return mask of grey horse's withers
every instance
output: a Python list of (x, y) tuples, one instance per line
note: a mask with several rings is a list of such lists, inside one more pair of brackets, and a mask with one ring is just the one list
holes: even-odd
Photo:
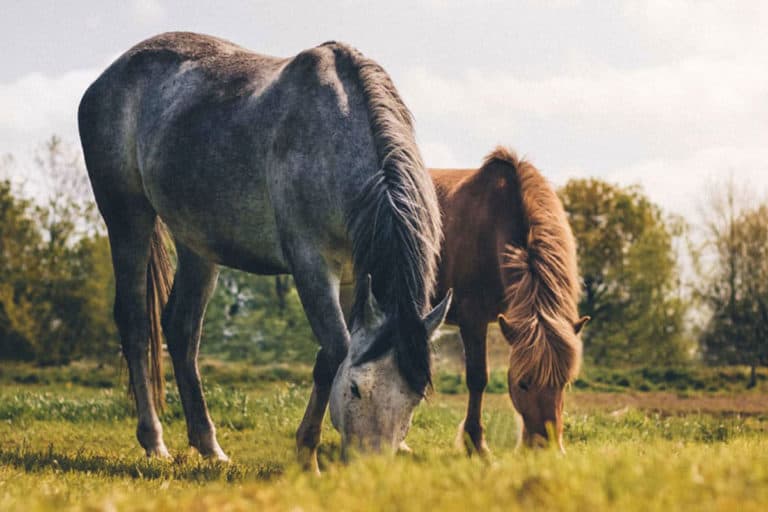
[[(128, 363), (139, 416), (137, 436), (148, 454), (167, 455), (151, 392), (147, 342), (154, 312), (147, 302), (157, 249), (158, 215), (168, 227), (178, 249), (178, 269), (162, 320), (187, 421), (190, 443), (207, 456), (226, 458), (218, 443), (204, 400), (196, 361), (202, 318), (217, 277), (217, 263), (259, 274), (291, 273), (311, 325), (321, 345), (314, 371), (315, 387), (296, 439), (305, 466), (317, 469), (316, 448), (333, 377), (347, 353), (350, 337), (338, 299), (341, 269), (352, 264), (358, 284), (372, 274), (373, 292), (357, 288), (353, 317), (358, 317), (356, 338), (366, 345), (376, 338), (376, 353), (353, 365), (380, 365), (391, 355), (400, 379), (379, 378), (379, 389), (398, 387), (407, 398), (388, 413), (403, 418), (395, 427), (382, 427), (371, 414), (373, 438), (383, 429), (402, 428), (429, 379), (426, 310), (432, 290), (441, 234), (437, 200), (414, 143), (409, 115), (384, 70), (352, 48), (332, 42), (285, 59), (258, 55), (224, 40), (196, 34), (170, 32), (142, 42), (119, 58), (86, 92), (79, 109), (81, 139), (95, 196), (108, 228), (116, 277), (115, 317)], [(362, 322), (363, 304), (374, 291), (382, 304), (382, 318), (392, 336), (383, 336)]]

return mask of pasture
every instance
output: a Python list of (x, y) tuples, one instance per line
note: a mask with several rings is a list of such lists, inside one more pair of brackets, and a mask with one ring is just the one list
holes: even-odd
[[(204, 361), (203, 370), (211, 413), (218, 426), (220, 443), (232, 458), (232, 464), (209, 463), (187, 449), (183, 416), (176, 392), (171, 390), (162, 422), (173, 461), (148, 460), (135, 442), (133, 408), (124, 391), (125, 370), (78, 364), (60, 370), (4, 365), (0, 378), (0, 510), (323, 510), (520, 510), (543, 509), (578, 510), (763, 510), (768, 502), (768, 400), (764, 373), (758, 390), (739, 391), (735, 384), (728, 395), (679, 379), (676, 388), (640, 392), (631, 387), (653, 386), (653, 381), (636, 383), (637, 373), (620, 376), (588, 370), (567, 397), (565, 426), (566, 456), (552, 450), (514, 451), (517, 426), (498, 374), (493, 374), (484, 414), (491, 459), (467, 458), (454, 442), (467, 399), (459, 378), (445, 367), (436, 375), (437, 391), (418, 408), (408, 440), (415, 453), (393, 457), (371, 457), (344, 465), (339, 462), (339, 437), (326, 417), (320, 454), (321, 478), (300, 472), (294, 456), (294, 435), (309, 393), (310, 369), (278, 366), (258, 368)], [(716, 377), (726, 382), (730, 375), (720, 372)]]

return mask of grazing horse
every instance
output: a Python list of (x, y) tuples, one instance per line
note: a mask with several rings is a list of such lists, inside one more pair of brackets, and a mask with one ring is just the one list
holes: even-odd
[[(107, 226), (116, 281), (115, 315), (138, 412), (137, 438), (148, 455), (168, 456), (157, 412), (162, 393), (161, 332), (165, 334), (186, 419), (189, 443), (205, 456), (226, 460), (205, 403), (197, 362), (202, 319), (221, 264), (258, 274), (292, 274), (309, 321), (321, 347), (313, 371), (314, 387), (296, 438), (300, 462), (308, 469), (317, 470), (317, 446), (334, 376), (342, 362), (348, 370), (337, 378), (343, 442), (383, 448), (397, 446), (408, 429), (412, 412), (431, 380), (428, 341), (449, 307), (449, 297), (427, 314), (434, 289), (441, 236), (440, 214), (434, 190), (414, 141), (411, 116), (386, 72), (376, 63), (345, 44), (330, 42), (287, 59), (260, 55), (221, 39), (192, 33), (166, 33), (144, 41), (124, 53), (86, 91), (79, 107), (79, 128), (85, 159), (96, 201)], [(353, 267), (357, 285), (350, 334), (339, 304), (339, 276), (346, 267)], [(172, 289), (160, 218), (175, 242), (178, 260)], [(349, 361), (348, 346), (361, 347)]]
[(516, 157), (510, 150), (499, 147), (488, 156), (479, 170), (431, 170), (443, 217), (444, 240), (438, 277), (438, 291), (453, 288), (454, 300), (446, 321), (459, 326), (465, 352), (466, 378), (469, 394), (468, 410), (459, 431), (469, 452), (487, 453), (481, 420), (482, 399), (488, 378), (486, 347), (487, 325), (496, 320), (511, 349), (508, 374), (509, 392), (514, 406), (523, 418), (522, 439), (529, 445), (543, 444), (553, 434), (562, 450), (562, 414), (564, 386), (576, 376), (580, 366), (582, 345), (578, 334), (589, 318), (576, 315), (580, 289), (574, 238), (559, 198), (546, 180), (533, 165)]

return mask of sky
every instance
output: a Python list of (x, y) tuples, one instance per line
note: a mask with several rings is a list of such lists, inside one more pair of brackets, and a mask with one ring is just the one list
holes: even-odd
[(289, 56), (328, 40), (347, 41), (387, 69), (416, 119), (417, 139), (427, 165), (434, 167), (477, 167), (494, 146), (502, 143), (528, 158), (557, 186), (572, 178), (597, 177), (624, 185), (638, 184), (668, 212), (681, 214), (695, 222), (705, 191), (730, 176), (760, 195), (768, 191), (768, 3), (762, 0), (698, 1), (468, 0), (308, 1), (88, 0), (63, 2), (2, 0), (0, 36), (0, 154), (14, 154), (16, 178), (35, 180), (26, 164), (35, 148), (54, 133), (77, 145), (76, 112), (81, 94), (109, 63), (134, 44), (159, 32), (189, 30), (223, 37), (260, 53)]

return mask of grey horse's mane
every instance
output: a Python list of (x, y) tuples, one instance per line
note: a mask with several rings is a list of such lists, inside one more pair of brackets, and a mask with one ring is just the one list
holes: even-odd
[(357, 74), (368, 109), (370, 123), (379, 159), (379, 170), (368, 180), (349, 211), (348, 224), (353, 246), (353, 257), (357, 287), (351, 318), (352, 324), (361, 319), (367, 294), (367, 274), (371, 274), (373, 293), (384, 311), (392, 316), (394, 336), (379, 336), (381, 343), (375, 343), (356, 363), (373, 359), (392, 347), (400, 372), (414, 391), (422, 394), (431, 382), (429, 342), (421, 317), (429, 305), (434, 290), (442, 232), (439, 206), (434, 189), (415, 142), (412, 117), (387, 73), (379, 65), (351, 47), (330, 41), (324, 45), (333, 49), (338, 63), (346, 61)]

